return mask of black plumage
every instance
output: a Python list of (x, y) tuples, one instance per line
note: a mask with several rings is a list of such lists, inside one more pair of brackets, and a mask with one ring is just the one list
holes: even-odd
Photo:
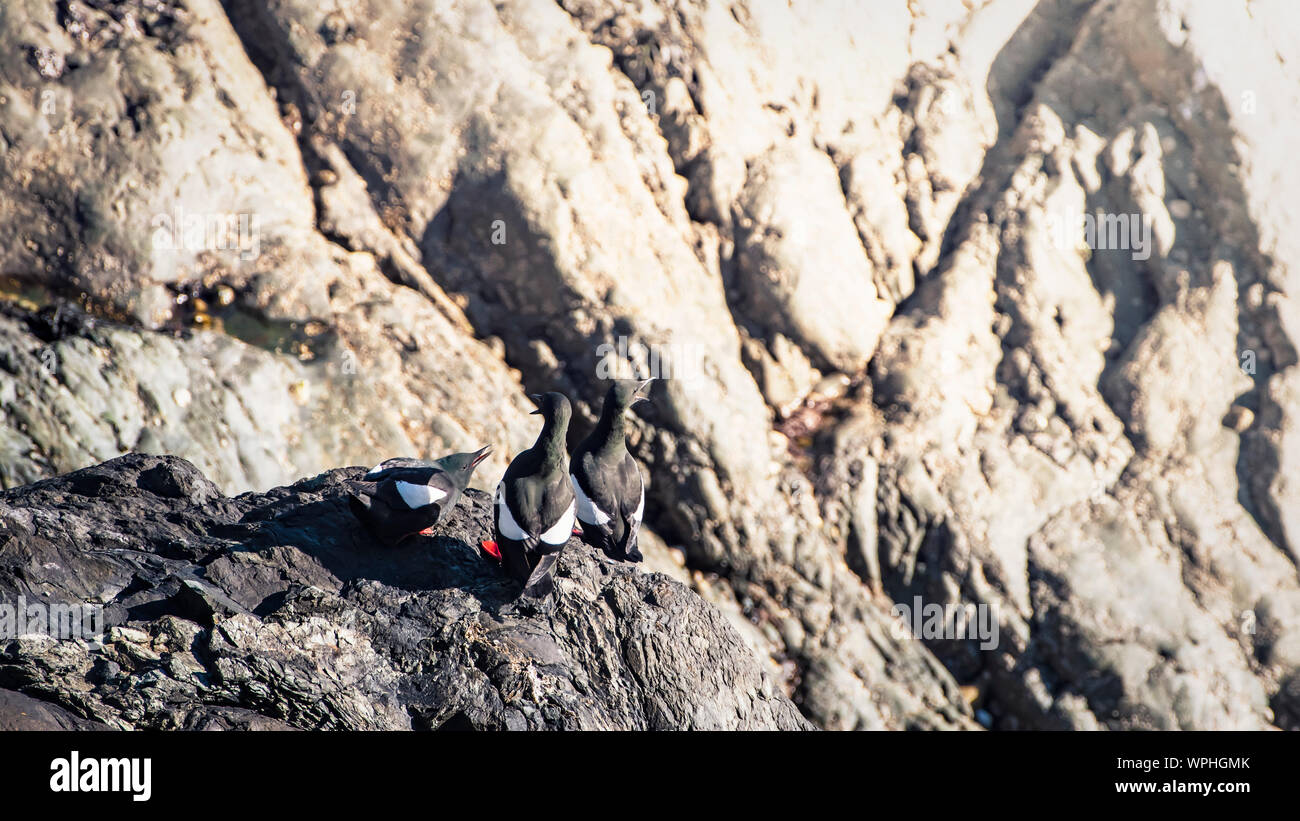
[(475, 469), (490, 452), (489, 446), (471, 453), (457, 453), (432, 461), (403, 458), (389, 459), (372, 468), (363, 479), (350, 483), (349, 506), (354, 514), (377, 539), (390, 546), (436, 525), (447, 511), (453, 507), (468, 484)]
[(644, 483), (638, 467), (625, 445), (625, 414), (636, 402), (645, 400), (644, 391), (651, 381), (618, 380), (608, 389), (597, 425), (572, 453), (569, 472), (577, 495), (576, 515), (581, 524), (583, 540), (615, 559), (637, 562), (643, 558), (637, 546), (637, 538), (644, 510)]
[(494, 530), (505, 571), (524, 585), (523, 596), (542, 599), (552, 591), (554, 565), (572, 532), (574, 519), (574, 494), (567, 475), (566, 436), (571, 413), (569, 401), (561, 394), (552, 392), (532, 398), (540, 404), (536, 412), (544, 416), (544, 426), (534, 446), (520, 453), (511, 463), (497, 489), (495, 499)]

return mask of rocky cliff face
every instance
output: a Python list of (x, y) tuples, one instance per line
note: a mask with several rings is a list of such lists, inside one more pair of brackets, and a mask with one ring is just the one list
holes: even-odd
[[(0, 252), (0, 483), (12, 487), (134, 451), (183, 455), (227, 493), (268, 488), (341, 465), (497, 444), (478, 476), (487, 487), (532, 435), (524, 394), (558, 388), (577, 400), (576, 438), (592, 423), (604, 375), (617, 365), (665, 377), (631, 442), (649, 478), (649, 560), (718, 605), (809, 719), (825, 728), (977, 727), (1026, 728), (1295, 726), (1300, 719), (1300, 583), (1297, 573), (1296, 201), (1300, 180), (1284, 140), (1299, 94), (1296, 14), (1285, 1), (1211, 4), (1179, 0), (993, 0), (984, 3), (532, 2), (17, 0), (0, 9), (0, 225), (12, 240)], [(997, 648), (964, 640), (900, 638), (890, 608), (918, 598), (934, 605), (983, 605), (998, 616)]]
[(114, 728), (393, 729), (801, 729), (810, 727), (719, 612), (676, 581), (609, 560), (572, 539), (559, 567), (556, 595), (542, 607), (516, 607), (517, 588), (477, 546), (491, 532), (491, 497), (473, 489), (430, 537), (416, 537), (395, 550), (379, 547), (348, 512), (345, 482), (365, 469), (340, 469), (266, 493), (227, 498), (189, 463), (173, 457), (130, 456), (0, 495), (0, 595), (48, 608), (92, 602), (103, 606), (103, 637), (72, 641), (31, 634), (0, 647), (0, 727), (27, 712), (23, 699), (35, 696), (47, 705), (27, 716), (57, 726), (68, 714)]

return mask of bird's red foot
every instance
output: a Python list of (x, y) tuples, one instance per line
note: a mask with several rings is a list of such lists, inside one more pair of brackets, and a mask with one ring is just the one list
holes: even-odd
[(431, 536), (435, 534), (432, 526), (419, 531), (419, 535)]
[(485, 540), (480, 543), (482, 550), (497, 561), (502, 561), (502, 557), (497, 542), (489, 540)]
[(580, 526), (576, 525), (572, 528), (572, 535), (581, 535), (583, 532)]

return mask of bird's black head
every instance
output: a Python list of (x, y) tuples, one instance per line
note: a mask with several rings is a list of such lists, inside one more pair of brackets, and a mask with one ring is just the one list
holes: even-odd
[(641, 401), (648, 401), (648, 392), (653, 379), (639, 380), (621, 379), (614, 381), (607, 393), (605, 401), (606, 405), (618, 411), (624, 411)]
[(539, 406), (533, 413), (542, 415), (547, 422), (555, 423), (566, 427), (571, 415), (571, 408), (569, 400), (563, 394), (556, 392), (550, 392), (540, 395), (532, 394), (530, 398)]
[(474, 470), (491, 452), (491, 446), (486, 446), (474, 452), (450, 454), (438, 460), (440, 467), (449, 473), (461, 472), (467, 477), (472, 474)]

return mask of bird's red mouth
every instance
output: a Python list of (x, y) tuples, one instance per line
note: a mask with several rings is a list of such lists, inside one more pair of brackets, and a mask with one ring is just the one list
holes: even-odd
[(479, 464), (491, 454), (491, 446), (482, 449), (476, 454), (471, 463), (471, 467), (475, 467)]
[(487, 554), (499, 562), (502, 561), (502, 556), (496, 541), (486, 540), (480, 543), (481, 549)]

